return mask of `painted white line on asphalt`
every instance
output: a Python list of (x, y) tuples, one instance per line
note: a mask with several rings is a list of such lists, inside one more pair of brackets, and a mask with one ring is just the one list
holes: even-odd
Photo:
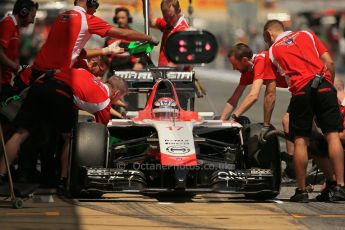
[(271, 200), (274, 202), (279, 204), (283, 204), (284, 202), (280, 200)]

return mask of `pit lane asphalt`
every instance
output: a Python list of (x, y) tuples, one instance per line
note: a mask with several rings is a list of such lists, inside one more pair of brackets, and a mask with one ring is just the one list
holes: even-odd
[[(239, 195), (207, 194), (200, 194), (191, 199), (186, 199), (175, 197), (157, 199), (135, 194), (106, 194), (102, 200), (73, 200), (61, 198), (54, 195), (47, 199), (47, 195), (35, 195), (34, 199), (27, 200), (23, 209), (12, 209), (4, 204), (0, 205), (0, 223), (1, 229), (69, 229), (77, 230), (86, 229), (188, 229), (315, 229), (343, 229), (345, 218), (345, 203), (327, 203), (317, 202), (312, 199), (310, 203), (302, 204), (288, 202), (288, 198), (293, 192), (293, 187), (283, 187), (278, 199), (266, 201), (256, 201), (248, 200)], [(317, 193), (310, 193), (310, 198), (314, 198)]]
[[(156, 199), (134, 194), (107, 194), (103, 200), (76, 200), (62, 199), (54, 195), (35, 195), (35, 199), (25, 201), (23, 209), (12, 209), (9, 204), (0, 204), (0, 229), (118, 229), (195, 229), (325, 229), (344, 229), (345, 221), (345, 203), (330, 203), (316, 202), (315, 198), (321, 186), (315, 186), (314, 192), (310, 193), (311, 202), (306, 204), (291, 203), (287, 200), (294, 192), (294, 188), (283, 185), (279, 196), (274, 200), (262, 202), (248, 200), (239, 195), (205, 194), (198, 195), (191, 200), (176, 198)], [(226, 73), (201, 71), (197, 76), (208, 93), (207, 98), (198, 99), (196, 105), (197, 111), (209, 111), (213, 107), (220, 113), (225, 102), (237, 84), (238, 75), (234, 72)], [(289, 101), (289, 93), (285, 91), (278, 91), (276, 106), (273, 116), (272, 122), (277, 128), (281, 128), (280, 120), (285, 111)], [(246, 114), (254, 122), (261, 122), (263, 116), (262, 93), (260, 99)]]

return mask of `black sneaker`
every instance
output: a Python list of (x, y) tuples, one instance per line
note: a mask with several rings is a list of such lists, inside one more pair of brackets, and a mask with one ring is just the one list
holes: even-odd
[(337, 185), (336, 181), (326, 181), (326, 185), (325, 187), (321, 192), (321, 194), (317, 195), (316, 198), (317, 201), (326, 202), (332, 201), (331, 200), (330, 193), (330, 189), (335, 186)]
[(290, 197), (290, 201), (293, 202), (304, 203), (308, 203), (309, 201), (308, 194), (305, 190), (301, 190), (297, 188), (296, 187), (295, 193), (294, 195)]
[(332, 186), (330, 189), (329, 193), (330, 199), (330, 201), (345, 201), (345, 186), (335, 185), (337, 186)]

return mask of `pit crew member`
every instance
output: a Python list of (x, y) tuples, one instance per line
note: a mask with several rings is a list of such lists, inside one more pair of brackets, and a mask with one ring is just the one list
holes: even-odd
[[(65, 141), (64, 147), (63, 147), (61, 175), (64, 179), (67, 175), (68, 149), (70, 132), (74, 121), (74, 108), (81, 109), (94, 114), (96, 121), (105, 125), (107, 124), (110, 118), (110, 114), (111, 104), (116, 102), (119, 98), (128, 93), (127, 83), (121, 78), (116, 76), (110, 77), (104, 85), (95, 75), (84, 69), (66, 69), (56, 73), (52, 76), (45, 76), (44, 78), (36, 80), (34, 84), (30, 87), (28, 94), (24, 101), (22, 106), (16, 117), (14, 122), (17, 127), (17, 130), (6, 143), (6, 149), (10, 163), (15, 159), (22, 143), (29, 137), (30, 133), (39, 127), (50, 127), (55, 131), (63, 134)], [(3, 180), (3, 176), (6, 171), (3, 156), (0, 162), (0, 181)]]
[(232, 64), (233, 69), (238, 70), (241, 74), (240, 82), (233, 93), (230, 97), (225, 105), (220, 120), (226, 120), (236, 106), (245, 89), (248, 85), (252, 84), (251, 90), (236, 110), (232, 114), (231, 118), (235, 120), (252, 106), (258, 99), (261, 87), (264, 83), (266, 86), (264, 108), (264, 127), (269, 128), (271, 116), (274, 106), (276, 85), (283, 88), (287, 87), (285, 80), (278, 76), (275, 72), (269, 59), (268, 51), (264, 51), (254, 55), (252, 51), (248, 45), (241, 43), (239, 43), (233, 46), (228, 55), (228, 60)]
[(1, 19), (0, 24), (0, 81), (1, 85), (0, 98), (0, 102), (15, 94), (14, 90), (11, 83), (12, 79), (12, 74), (17, 74), (23, 70), (23, 66), (19, 65), (19, 31), (20, 27), (27, 27), (29, 24), (34, 23), (35, 18), (38, 7), (38, 3), (36, 3), (31, 0), (17, 0), (15, 3), (12, 14), (9, 15)]
[(149, 19), (149, 23), (150, 27), (158, 29), (163, 33), (161, 43), (158, 62), (158, 66), (174, 66), (174, 64), (169, 61), (166, 55), (165, 46), (166, 46), (166, 42), (168, 38), (172, 33), (185, 30), (189, 27), (187, 22), (183, 15), (182, 16), (180, 5), (178, 0), (161, 0), (161, 9), (163, 18), (154, 18), (152, 14), (152, 10), (150, 9)]
[[(181, 12), (180, 4), (178, 0), (161, 0), (161, 10), (163, 17), (158, 18), (154, 18), (152, 14), (152, 9), (149, 10), (149, 23), (150, 27), (158, 29), (163, 33), (161, 43), (158, 61), (158, 66), (176, 66), (171, 62), (167, 58), (165, 47), (166, 49), (166, 42), (169, 36), (175, 32), (187, 30), (189, 26), (185, 18)], [(181, 107), (184, 109), (187, 109), (188, 99), (191, 95), (177, 91)], [(191, 68), (186, 66), (182, 69), (187, 70), (191, 70)], [(179, 84), (176, 84), (178, 89)]]
[(336, 178), (336, 185), (332, 185), (328, 190), (333, 200), (345, 200), (344, 175), (344, 154), (338, 132), (343, 129), (341, 117), (337, 101), (336, 91), (332, 84), (334, 77), (334, 64), (332, 58), (316, 35), (310, 31), (285, 31), (281, 22), (277, 20), (269, 20), (264, 27), (264, 38), (267, 43), (272, 44), (269, 50), (270, 59), (274, 65), (276, 65), (281, 75), (287, 79), (292, 96), (290, 101), (289, 130), (294, 137), (294, 162), (297, 184), (295, 194), (289, 199), (294, 202), (308, 202), (308, 194), (305, 190), (305, 177), (308, 160), (307, 149), (309, 142), (311, 133), (313, 118), (316, 116), (318, 124), (325, 136), (328, 144), (329, 157), (332, 163), (333, 170)]

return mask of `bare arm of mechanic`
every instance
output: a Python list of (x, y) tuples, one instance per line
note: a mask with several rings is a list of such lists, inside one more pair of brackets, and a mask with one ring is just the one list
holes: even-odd
[(125, 29), (114, 27), (112, 27), (107, 31), (106, 36), (115, 37), (118, 39), (122, 39), (132, 41), (153, 41), (152, 36), (141, 33), (131, 29)]
[(1, 64), (10, 68), (15, 72), (17, 72), (18, 71), (20, 67), (19, 64), (15, 63), (15, 62), (8, 58), (4, 51), (3, 47), (0, 44), (0, 62)]
[(120, 99), (118, 99), (114, 104), (125, 108), (126, 106), (127, 108), (127, 104), (123, 101)]
[(237, 109), (234, 113), (236, 116), (240, 116), (241, 115), (245, 112), (258, 100), (260, 92), (260, 90), (263, 84), (263, 79), (255, 79), (253, 83), (251, 89), (249, 93), (241, 103)]
[(120, 113), (114, 109), (112, 108), (110, 109), (110, 113), (113, 117), (114, 116), (118, 118), (122, 118), (120, 119), (124, 118), (121, 113)]
[(84, 49), (86, 54), (84, 54), (85, 56), (85, 58), (90, 58), (105, 55), (115, 55), (124, 53), (124, 49), (119, 47), (119, 45), (121, 41), (117, 41), (103, 48), (95, 49)]
[(228, 100), (224, 107), (223, 111), (220, 118), (222, 120), (226, 120), (229, 114), (231, 114), (231, 113), (235, 107), (236, 107), (240, 97), (241, 97), (246, 87), (246, 85), (238, 85), (235, 90), (231, 96)]
[(330, 52), (327, 52), (323, 53), (320, 57), (320, 58), (324, 63), (329, 71), (330, 71), (331, 75), (331, 79), (333, 83), (334, 82), (335, 74), (335, 67), (334, 62), (330, 54), (328, 53)]
[(270, 124), (272, 114), (274, 109), (276, 97), (276, 81), (274, 80), (267, 80), (266, 83), (266, 87), (264, 99), (264, 121), (263, 125), (265, 126), (269, 126)]

